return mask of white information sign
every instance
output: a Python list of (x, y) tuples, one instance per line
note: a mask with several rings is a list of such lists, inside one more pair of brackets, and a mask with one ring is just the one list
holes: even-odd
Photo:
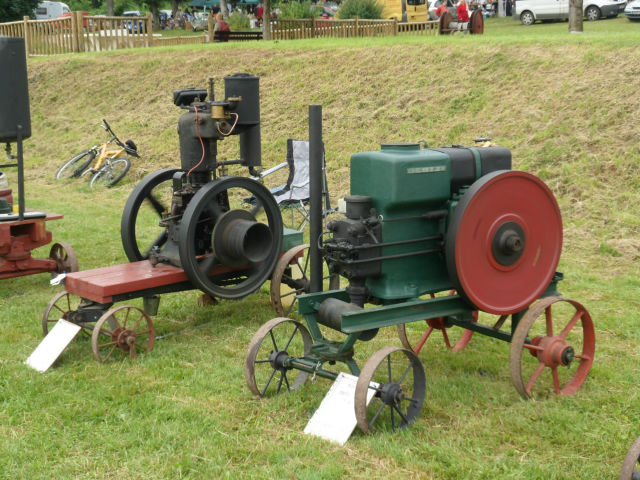
[[(338, 376), (322, 401), (320, 405), (304, 429), (304, 433), (314, 435), (344, 445), (349, 438), (357, 423), (354, 407), (354, 396), (358, 377), (340, 371)], [(368, 405), (375, 392), (371, 388), (366, 396)], [(378, 386), (374, 382), (372, 385)]]
[(81, 327), (63, 319), (60, 319), (25, 362), (26, 364), (39, 371), (44, 372), (52, 365), (81, 329)]

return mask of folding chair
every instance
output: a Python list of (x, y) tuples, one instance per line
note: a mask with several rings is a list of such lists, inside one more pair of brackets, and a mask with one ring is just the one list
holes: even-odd
[[(291, 222), (288, 226), (296, 230), (303, 230), (309, 221), (309, 212), (308, 207), (310, 192), (309, 163), (309, 141), (288, 139), (286, 161), (263, 172), (259, 178), (263, 178), (270, 174), (287, 166), (289, 167), (289, 174), (285, 185), (277, 187), (271, 190), (283, 214), (283, 219), (290, 214)], [(323, 218), (332, 211), (328, 191), (323, 153), (323, 184), (322, 188), (323, 198)], [(300, 218), (296, 221), (296, 214)]]

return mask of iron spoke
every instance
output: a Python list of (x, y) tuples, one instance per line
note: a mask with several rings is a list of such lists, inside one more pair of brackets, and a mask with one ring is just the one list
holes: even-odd
[(416, 347), (415, 346), (414, 352), (417, 353), (419, 352), (424, 344), (431, 334), (433, 330), (433, 327), (429, 327), (425, 333), (423, 335), (420, 341)]
[(402, 419), (404, 423), (405, 424), (409, 424), (409, 422), (405, 415), (403, 413), (398, 407), (395, 403), (392, 405), (392, 409), (395, 409)]
[(530, 378), (529, 381), (526, 386), (525, 389), (529, 394), (531, 390), (533, 386), (533, 385), (545, 367), (544, 363), (540, 362), (537, 367), (536, 369)]
[(270, 363), (270, 360), (266, 359), (268, 360), (255, 360), (254, 363), (255, 364)]
[(116, 345), (114, 345), (108, 354), (105, 358), (104, 361), (106, 362), (111, 356), (115, 350), (116, 349)]
[(592, 357), (585, 355), (575, 355), (574, 358), (577, 358), (583, 360), (591, 360), (592, 358)]
[[(122, 323), (122, 327), (125, 328), (127, 324), (131, 310), (131, 309), (128, 308), (124, 311), (126, 311), (125, 316), (124, 322)], [(116, 320), (117, 323), (117, 320), (114, 315), (114, 319)]]
[(409, 371), (412, 367), (413, 365), (411, 361), (410, 362), (407, 368), (400, 378), (396, 383), (401, 384), (404, 380)]
[(391, 354), (387, 355), (388, 376), (388, 380), (390, 384), (392, 382), (391, 363)]
[(390, 407), (391, 413), (391, 417), (392, 429), (395, 430), (395, 418), (393, 404)]
[(554, 386), (555, 393), (558, 394), (560, 393), (561, 389), (558, 370), (557, 367), (551, 367)]
[(291, 390), (291, 388), (288, 381), (286, 374), (286, 371), (283, 371), (282, 373), (284, 381), (287, 387), (287, 390)]
[(276, 394), (280, 393), (281, 388), (283, 383), (284, 376), (284, 372), (281, 372), (280, 381), (279, 379), (278, 386), (276, 392)]
[(100, 344), (99, 343), (98, 348), (103, 348), (110, 345), (116, 345), (117, 343), (117, 341), (113, 341), (108, 343)]
[(532, 344), (525, 344), (527, 343), (523, 344), (523, 347), (527, 348), (531, 350), (543, 351), (544, 349), (545, 348)]
[(373, 426), (373, 425), (380, 414), (386, 405), (383, 401), (381, 406), (376, 413), (372, 418), (369, 424), (370, 427)]
[(298, 329), (298, 325), (296, 324), (294, 324), (294, 329), (288, 341), (283, 350), (284, 350), (286, 353), (287, 349), (295, 336), (296, 333)]
[(270, 383), (274, 377), (275, 373), (278, 370), (274, 369), (273, 369), (272, 373), (263, 390), (261, 395), (264, 397)]
[(272, 340), (273, 345), (274, 347), (274, 351), (279, 351), (275, 338), (273, 334), (273, 329), (269, 331), (269, 334)]
[(445, 328), (443, 328), (441, 329), (445, 343), (448, 348), (452, 348), (450, 343), (448, 335)]
[(565, 339), (568, 334), (573, 328), (581, 318), (585, 312), (585, 310), (581, 310), (583, 311), (576, 311), (576, 312), (570, 321), (560, 334), (560, 338)]
[(199, 266), (200, 270), (206, 274), (208, 274), (211, 269), (217, 262), (217, 261), (216, 257), (212, 254), (210, 254), (210, 255), (205, 258), (204, 258), (199, 262)]
[(166, 209), (161, 203), (158, 199), (157, 199), (150, 193), (146, 198), (151, 204), (156, 212), (161, 216), (161, 215)]

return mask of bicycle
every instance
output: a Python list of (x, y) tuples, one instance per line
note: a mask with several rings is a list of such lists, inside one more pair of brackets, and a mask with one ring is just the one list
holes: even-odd
[[(90, 186), (100, 185), (108, 187), (116, 185), (127, 173), (131, 165), (130, 159), (121, 155), (126, 153), (139, 159), (136, 145), (131, 139), (123, 143), (113, 131), (105, 119), (102, 119), (102, 126), (112, 137), (101, 145), (96, 145), (76, 155), (62, 165), (55, 175), (56, 179), (83, 177), (91, 173)], [(120, 147), (116, 149), (107, 149), (112, 142)]]

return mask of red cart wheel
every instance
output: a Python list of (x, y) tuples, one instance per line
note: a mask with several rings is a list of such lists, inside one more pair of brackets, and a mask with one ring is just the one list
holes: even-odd
[(152, 350), (155, 339), (155, 331), (150, 317), (142, 310), (133, 306), (125, 305), (113, 308), (104, 313), (96, 323), (92, 335), (92, 348), (95, 358), (102, 363), (107, 361), (119, 352), (122, 359), (128, 355), (132, 360), (137, 357), (138, 352), (148, 352)]
[(70, 321), (69, 316), (71, 313), (77, 311), (80, 303), (82, 299), (77, 296), (64, 291), (62, 291), (53, 297), (44, 310), (42, 321), (42, 326), (43, 334), (46, 336), (51, 328), (57, 323), (59, 319)]
[(632, 445), (627, 454), (624, 460), (621, 472), (620, 473), (619, 480), (640, 480), (640, 437), (638, 437)]
[(71, 245), (65, 242), (59, 242), (52, 245), (49, 256), (51, 260), (55, 261), (57, 266), (52, 275), (56, 274), (76, 272), (80, 269), (79, 268), (77, 257)]
[(559, 261), (562, 245), (562, 223), (560, 211), (552, 192), (540, 179), (528, 173), (517, 171), (498, 171), (486, 175), (474, 182), (460, 200), (453, 213), (446, 237), (445, 254), (448, 274), (459, 295), (476, 309), (498, 315), (512, 314), (523, 310), (542, 295), (552, 279)]
[[(473, 336), (474, 331), (459, 327), (454, 327), (451, 325), (447, 325), (443, 316), (425, 320), (427, 327), (426, 331), (423, 331), (423, 327), (421, 322), (417, 322), (410, 324), (398, 324), (397, 326), (399, 339), (404, 347), (418, 354), (431, 334), (435, 331), (440, 333), (447, 348), (455, 351), (459, 351), (465, 348)], [(477, 323), (478, 315), (478, 311), (473, 311), (472, 321)], [(456, 290), (451, 290), (448, 295), (454, 295)], [(431, 294), (431, 298), (435, 298), (435, 294)], [(451, 332), (459, 332), (458, 334)]]
[[(593, 362), (595, 349), (595, 334), (593, 322), (587, 310), (576, 301), (557, 297), (548, 297), (540, 300), (529, 309), (519, 322), (512, 340), (510, 350), (510, 367), (512, 380), (517, 391), (527, 400), (544, 391), (549, 382), (543, 382), (543, 373), (547, 368), (551, 373), (547, 380), (551, 380), (554, 393), (562, 395), (574, 394), (584, 382)], [(535, 323), (540, 315), (545, 320)], [(569, 319), (564, 321), (559, 318)]]

